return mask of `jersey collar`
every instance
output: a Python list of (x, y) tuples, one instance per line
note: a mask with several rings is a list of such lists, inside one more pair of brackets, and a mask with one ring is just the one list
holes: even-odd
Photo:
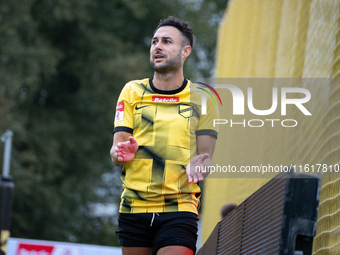
[(154, 86), (153, 81), (152, 83), (153, 78), (150, 78), (149, 81), (150, 86), (153, 91), (159, 94), (166, 94), (170, 95), (179, 93), (184, 90), (188, 82), (188, 80), (184, 79), (183, 84), (178, 88), (174, 90), (162, 90), (158, 89)]

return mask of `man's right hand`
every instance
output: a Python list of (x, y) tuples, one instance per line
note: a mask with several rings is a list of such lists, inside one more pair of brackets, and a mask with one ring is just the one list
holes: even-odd
[(137, 152), (139, 146), (135, 138), (131, 136), (130, 136), (126, 142), (121, 142), (117, 143), (117, 145), (115, 149), (117, 155), (118, 161), (122, 161), (127, 163), (133, 160), (134, 157), (136, 152)]

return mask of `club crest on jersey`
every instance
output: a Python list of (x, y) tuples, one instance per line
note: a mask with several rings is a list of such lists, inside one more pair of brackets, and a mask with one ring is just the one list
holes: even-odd
[(179, 102), (179, 97), (173, 97), (157, 96), (153, 96), (152, 99), (153, 102), (160, 102), (171, 103), (175, 103)]
[(190, 105), (186, 105), (182, 104), (180, 105), (179, 106), (179, 113), (182, 117), (187, 118), (189, 118), (193, 116), (194, 114), (194, 110), (195, 112), (194, 106)]
[(120, 102), (118, 102), (116, 110), (116, 114), (115, 119), (116, 122), (121, 121), (125, 120), (124, 119), (124, 102), (122, 101)]

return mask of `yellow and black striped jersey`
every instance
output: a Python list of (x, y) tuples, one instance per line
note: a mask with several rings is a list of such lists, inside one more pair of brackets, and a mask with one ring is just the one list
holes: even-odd
[(121, 176), (124, 190), (121, 197), (120, 213), (129, 213), (162, 212), (187, 211), (197, 213), (201, 192), (198, 184), (188, 183), (186, 172), (186, 167), (196, 154), (196, 135), (212, 135), (217, 137), (217, 127), (213, 127), (213, 120), (218, 118), (218, 109), (212, 100), (207, 99), (207, 114), (201, 114), (202, 97), (205, 92), (199, 89), (201, 85), (185, 80), (180, 88), (170, 91), (159, 90), (153, 85), (152, 78), (132, 81), (126, 84), (119, 97), (116, 110), (115, 125), (114, 132), (121, 131), (129, 132), (138, 142), (139, 148), (135, 155), (134, 159), (123, 167)]

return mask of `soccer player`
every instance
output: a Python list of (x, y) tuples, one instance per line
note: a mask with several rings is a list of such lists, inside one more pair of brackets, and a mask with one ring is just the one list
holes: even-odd
[(152, 79), (135, 80), (127, 83), (121, 92), (118, 101), (116, 111), (113, 145), (110, 152), (112, 160), (116, 166), (124, 165), (121, 175), (123, 190), (119, 212), (119, 228), (117, 232), (124, 255), (135, 254), (141, 255), (194, 254), (196, 249), (198, 210), (201, 192), (197, 183), (203, 180), (208, 174), (207, 167), (211, 165), (217, 136), (217, 129), (212, 126), (213, 119), (218, 117), (217, 107), (207, 99), (206, 114), (202, 114), (202, 99), (204, 91), (199, 89), (202, 85), (193, 83), (183, 77), (183, 64), (191, 52), (193, 44), (193, 32), (188, 23), (171, 16), (160, 22), (151, 41), (150, 54), (150, 63), (154, 70), (154, 75)]

